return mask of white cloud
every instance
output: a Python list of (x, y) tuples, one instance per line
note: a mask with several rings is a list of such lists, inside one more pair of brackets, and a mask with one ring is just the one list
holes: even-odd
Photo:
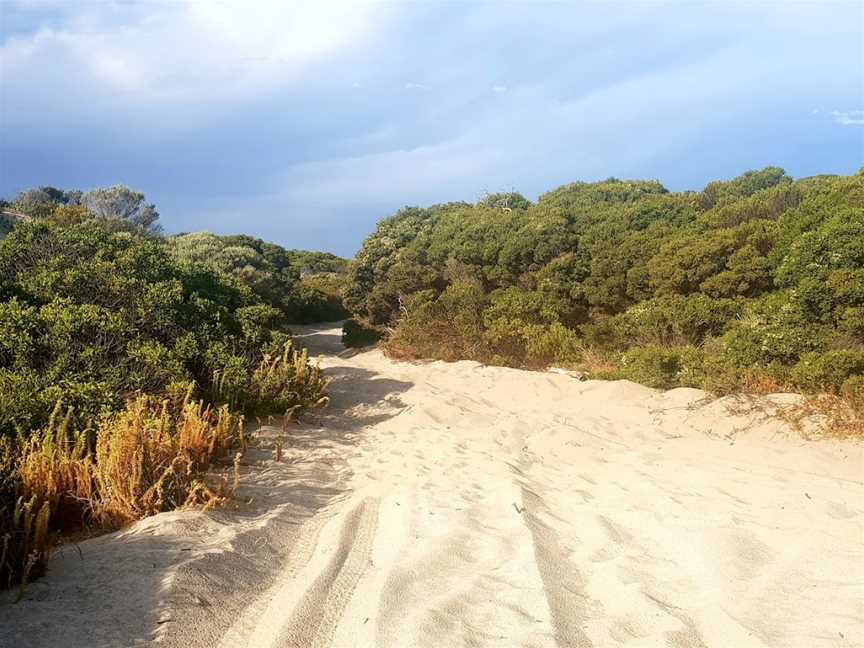
[(407, 82), (404, 84), (404, 88), (409, 90), (413, 89), (424, 90), (429, 89), (429, 86), (419, 83), (411, 82)]
[(501, 85), (493, 85), (491, 88), (492, 91), (496, 93), (502, 93), (507, 92), (508, 89), (507, 86)]
[(78, 5), (61, 30), (42, 29), (28, 35), (10, 37), (0, 48), (0, 71), (8, 88), (28, 87), (34, 78), (48, 77), (92, 98), (107, 98), (114, 102), (190, 102), (203, 103), (217, 99), (240, 100), (276, 89), (301, 77), (309, 66), (356, 44), (366, 38), (373, 26), (371, 6), (358, 3), (312, 3), (301, 1), (260, 0), (253, 5), (237, 0), (224, 0), (220, 2), (159, 3), (157, 12), (147, 5), (106, 5), (97, 2)]
[(836, 123), (845, 126), (864, 126), (864, 110), (839, 111), (835, 110), (830, 113)]

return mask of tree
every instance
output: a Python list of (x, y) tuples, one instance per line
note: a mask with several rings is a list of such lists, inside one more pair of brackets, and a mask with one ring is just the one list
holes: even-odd
[(65, 205), (80, 205), (82, 192), (77, 190), (67, 191), (50, 186), (41, 186), (21, 191), (10, 206), (14, 210), (35, 217), (49, 217), (57, 207)]
[(509, 210), (512, 209), (527, 209), (532, 203), (520, 193), (512, 191), (510, 192), (494, 193), (486, 194), (477, 204), (484, 207), (495, 209)]
[(699, 198), (700, 206), (704, 209), (710, 209), (725, 199), (733, 199), (751, 196), (759, 191), (782, 184), (790, 184), (792, 180), (781, 167), (767, 167), (758, 171), (749, 171), (729, 181), (715, 181), (708, 183)]
[(96, 217), (137, 227), (154, 232), (159, 231), (160, 227), (155, 222), (160, 218), (154, 204), (146, 203), (144, 194), (133, 190), (123, 185), (116, 185), (109, 188), (94, 189), (85, 193), (81, 199), (82, 204), (93, 213)]

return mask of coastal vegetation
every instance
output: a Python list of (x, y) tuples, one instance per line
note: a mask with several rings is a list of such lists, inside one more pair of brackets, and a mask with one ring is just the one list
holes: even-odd
[(0, 211), (0, 587), (25, 582), (41, 573), (51, 546), (66, 534), (114, 528), (153, 513), (193, 504), (208, 507), (224, 502), (236, 486), (238, 462), (247, 441), (243, 417), (276, 414), (292, 417), (327, 403), (325, 376), (291, 340), (290, 324), (347, 319), (342, 340), (347, 347), (379, 343), (394, 358), (460, 360), (534, 369), (560, 365), (596, 378), (625, 378), (656, 388), (697, 387), (716, 393), (790, 391), (808, 393), (848, 429), (860, 431), (864, 400), (864, 174), (793, 179), (780, 168), (772, 167), (711, 183), (699, 192), (671, 192), (655, 181), (571, 182), (532, 201), (515, 192), (488, 195), (477, 201), (404, 208), (380, 222), (351, 262), (330, 254), (289, 249), (248, 236), (204, 232), (164, 235), (157, 209), (141, 193), (119, 186), (85, 192), (42, 187), (23, 192)]
[(331, 255), (288, 250), (250, 237), (202, 233), (168, 237), (161, 234), (158, 211), (139, 194), (122, 186), (82, 193), (45, 187), (24, 192), (3, 208), (8, 226), (0, 244), (0, 587), (27, 580), (43, 570), (45, 557), (59, 535), (84, 529), (110, 529), (157, 512), (195, 503), (211, 506), (224, 500), (232, 485), (207, 476), (214, 462), (244, 449), (244, 415), (295, 414), (326, 403), (326, 379), (290, 337), (289, 323), (338, 317), (344, 312), (332, 286), (345, 261)]
[(786, 389), (844, 397), (848, 403), (861, 403), (864, 380), (864, 171), (850, 176), (820, 176), (794, 180), (780, 168), (770, 167), (725, 181), (712, 181), (700, 192), (671, 192), (655, 181), (608, 180), (570, 183), (541, 195), (535, 203), (514, 192), (487, 196), (474, 204), (455, 202), (425, 208), (407, 207), (382, 220), (356, 256), (344, 294), (347, 307), (368, 326), (389, 332), (383, 348), (396, 358), (472, 359), (487, 363), (532, 368), (566, 364), (596, 377), (629, 379), (662, 389), (688, 385), (718, 392)]

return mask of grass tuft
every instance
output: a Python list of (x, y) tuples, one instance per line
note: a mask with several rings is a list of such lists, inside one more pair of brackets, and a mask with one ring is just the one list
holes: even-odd
[(245, 446), (243, 417), (231, 413), (227, 406), (213, 408), (199, 401), (186, 400), (178, 406), (145, 395), (128, 402), (125, 409), (102, 422), (96, 429), (71, 430), (72, 412), (58, 404), (44, 429), (13, 444), (7, 441), (0, 444), (0, 468), (9, 476), (3, 484), (3, 501), (7, 503), (14, 487), (14, 506), (0, 507), (0, 585), (23, 584), (42, 573), (56, 534), (86, 527), (108, 531), (148, 515), (192, 505), (203, 505), (205, 510), (224, 502), (238, 486), (241, 451), (234, 456), (234, 484), (207, 483), (206, 474), (215, 460), (225, 455), (230, 448)]

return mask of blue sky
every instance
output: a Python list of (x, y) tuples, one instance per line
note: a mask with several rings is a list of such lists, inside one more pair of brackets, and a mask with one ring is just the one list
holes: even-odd
[(776, 163), (797, 177), (821, 173), (852, 173), (864, 164), (864, 4), (857, 2), (780, 3), (776, 2), (621, 2), (345, 3), (266, 1), (101, 1), (0, 0), (0, 195), (10, 197), (23, 188), (42, 184), (83, 189), (121, 183), (143, 191), (159, 208), (166, 231), (246, 232), (284, 245), (353, 254), (378, 220), (404, 205), (476, 199), (484, 193), (515, 188), (530, 198), (566, 182), (617, 177), (658, 179), (671, 189), (699, 189), (709, 180)]

